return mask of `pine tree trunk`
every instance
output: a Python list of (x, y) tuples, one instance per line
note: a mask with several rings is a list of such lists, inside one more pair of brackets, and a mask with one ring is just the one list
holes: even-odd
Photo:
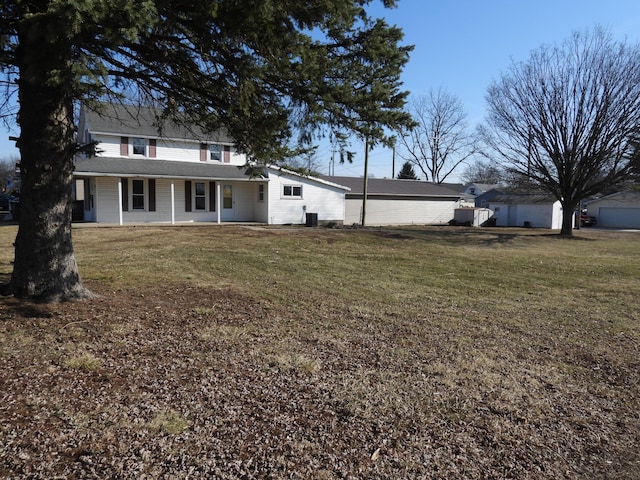
[(71, 197), (73, 177), (74, 138), (73, 107), (70, 82), (65, 80), (65, 71), (70, 70), (72, 51), (63, 38), (47, 36), (47, 27), (34, 20), (20, 32), (20, 43), (16, 53), (20, 70), (19, 91), (20, 108), (18, 119), (21, 132), (19, 141), (21, 184), (19, 228), (15, 244), (14, 270), (7, 290), (16, 297), (51, 302), (88, 298), (90, 294), (82, 285), (73, 251), (71, 231)]

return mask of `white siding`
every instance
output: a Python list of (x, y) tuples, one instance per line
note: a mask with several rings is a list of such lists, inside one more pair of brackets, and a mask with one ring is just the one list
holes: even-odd
[[(269, 211), (268, 224), (304, 224), (306, 220), (306, 213), (317, 213), (319, 222), (326, 222), (330, 221), (343, 222), (345, 213), (344, 200), (345, 190), (319, 183), (309, 179), (292, 175), (283, 175), (274, 170), (270, 170), (268, 187)], [(283, 188), (286, 185), (302, 186), (302, 198), (292, 198), (283, 196)]]
[[(224, 209), (222, 198), (216, 198), (216, 207), (220, 212), (220, 221), (252, 222), (254, 221), (273, 224), (305, 224), (307, 213), (316, 213), (319, 222), (343, 222), (345, 213), (345, 190), (319, 181), (290, 174), (284, 175), (278, 170), (269, 169), (269, 178), (246, 181), (216, 181), (221, 190), (226, 183), (233, 186), (233, 209)], [(128, 197), (129, 210), (121, 213), (118, 198), (118, 177), (97, 177), (95, 197), (95, 221), (99, 223), (119, 224), (121, 214), (123, 224), (157, 222), (168, 223), (172, 222), (171, 179), (161, 178), (156, 179), (156, 211), (149, 211), (149, 179), (143, 178), (145, 186), (145, 210), (132, 210), (132, 188), (129, 183)], [(216, 222), (218, 218), (218, 211), (208, 211), (210, 204), (210, 195), (209, 182), (206, 182), (206, 210), (200, 211), (195, 210), (195, 200), (191, 203), (192, 211), (185, 212), (185, 179), (174, 179), (174, 214), (173, 219), (176, 223), (189, 222)], [(284, 185), (294, 185), (302, 187), (302, 198), (294, 198), (283, 195)], [(258, 195), (259, 184), (264, 186), (264, 200), (259, 202)], [(183, 160), (188, 161), (189, 153), (186, 147), (181, 150), (184, 154)], [(112, 150), (119, 150), (119, 143), (112, 142)], [(195, 180), (190, 180), (192, 184), (192, 196), (195, 189)], [(177, 146), (173, 151), (178, 152)]]
[(196, 162), (200, 161), (200, 147), (199, 143), (189, 142), (181, 142), (159, 139), (157, 142), (156, 158), (166, 160)]
[(562, 209), (559, 202), (552, 204), (509, 204), (494, 202), (490, 202), (490, 207), (494, 212), (494, 217), (496, 220), (496, 226), (501, 227), (524, 227), (525, 224), (533, 228), (561, 229), (562, 223)]
[(110, 177), (97, 177), (95, 182), (96, 186), (95, 198), (96, 222), (101, 223), (119, 223), (118, 183), (118, 178)]
[(120, 157), (120, 137), (107, 136), (101, 135), (94, 135), (93, 138), (94, 141), (98, 142), (97, 149), (97, 156), (106, 157)]
[[(160, 160), (182, 161), (189, 162), (200, 162), (200, 143), (195, 141), (181, 140), (174, 140), (159, 138), (156, 143), (156, 158)], [(120, 145), (121, 137), (110, 135), (93, 135), (95, 141), (99, 142), (97, 155), (104, 157), (120, 157)], [(229, 154), (230, 162), (227, 164), (236, 165), (244, 165), (246, 162), (246, 155), (238, 153), (231, 147)], [(136, 136), (133, 134), (128, 137), (129, 141), (129, 146), (128, 151), (130, 157), (132, 152), (131, 139)], [(207, 160), (209, 157), (209, 153), (207, 149)]]
[[(454, 210), (458, 205), (456, 199), (448, 200), (410, 199), (390, 199), (368, 198), (366, 204), (366, 225), (408, 225), (412, 224), (423, 225), (429, 225), (446, 224), (454, 218)], [(345, 224), (361, 224), (362, 198), (346, 200)]]

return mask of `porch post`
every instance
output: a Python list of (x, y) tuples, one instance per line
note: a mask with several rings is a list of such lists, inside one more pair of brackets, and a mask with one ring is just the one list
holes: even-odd
[(118, 179), (118, 198), (119, 220), (119, 225), (122, 226), (123, 224), (123, 208), (122, 187), (122, 179), (120, 176)]
[(170, 186), (171, 206), (171, 224), (175, 226), (175, 182), (172, 178)]
[(219, 182), (216, 182), (216, 196), (217, 198), (216, 203), (217, 209), (216, 207), (217, 213), (216, 211), (217, 217), (217, 223), (220, 224), (221, 222), (221, 211), (222, 207), (221, 196), (221, 182), (217, 181)]

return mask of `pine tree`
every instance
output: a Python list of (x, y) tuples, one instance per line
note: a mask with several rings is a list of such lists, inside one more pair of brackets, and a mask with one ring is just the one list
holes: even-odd
[(418, 178), (415, 173), (413, 166), (410, 161), (406, 161), (403, 165), (397, 176), (397, 179), (403, 179), (418, 180)]
[[(85, 146), (75, 144), (74, 111), (80, 102), (96, 109), (105, 98), (151, 102), (162, 110), (164, 118), (176, 117), (210, 131), (224, 128), (252, 159), (264, 161), (284, 156), (295, 125), (302, 125), (301, 141), (308, 143), (322, 131), (361, 135), (376, 141), (385, 141), (385, 132), (412, 122), (403, 109), (407, 93), (401, 90), (400, 74), (412, 47), (401, 45), (402, 31), (366, 14), (367, 0), (311, 0), (303, 2), (280, 2), (265, 0), (202, 0), (195, 2), (161, 0), (4, 1), (0, 7), (0, 68), (5, 78), (0, 84), (7, 100), (17, 91), (19, 104), (17, 115), (22, 183), (21, 217), (15, 245), (15, 262), (8, 292), (18, 297), (55, 301), (89, 297), (80, 279), (72, 246), (70, 201), (74, 155)], [(395, 0), (384, 0), (386, 7), (394, 7)]]

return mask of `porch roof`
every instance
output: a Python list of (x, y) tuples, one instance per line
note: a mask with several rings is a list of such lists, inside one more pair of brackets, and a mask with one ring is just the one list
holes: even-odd
[(143, 158), (93, 157), (92, 158), (76, 160), (74, 175), (79, 176), (106, 176), (164, 178), (186, 178), (190, 179), (201, 178), (205, 179), (245, 181), (254, 180), (267, 180), (267, 172), (258, 170), (254, 171), (252, 177), (250, 169), (245, 166), (228, 165), (204, 162), (200, 163), (181, 161), (171, 161)]

